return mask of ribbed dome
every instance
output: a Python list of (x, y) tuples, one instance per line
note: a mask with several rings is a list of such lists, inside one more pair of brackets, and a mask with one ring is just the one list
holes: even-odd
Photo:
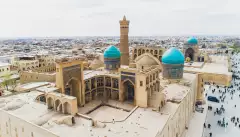
[(119, 49), (112, 45), (113, 46), (109, 46), (104, 52), (104, 58), (120, 58), (121, 54), (119, 50)]
[(181, 51), (180, 51), (176, 48), (173, 47), (169, 49), (163, 54), (162, 58), (162, 62), (165, 64), (184, 64), (184, 56)]
[(154, 56), (149, 53), (144, 53), (146, 54), (141, 54), (143, 55), (139, 56), (140, 59), (137, 58), (137, 59), (136, 63), (140, 65), (146, 66), (159, 65), (160, 63)]
[(197, 45), (198, 44), (198, 40), (194, 37), (190, 37), (189, 39), (188, 37), (187, 43), (191, 45)]

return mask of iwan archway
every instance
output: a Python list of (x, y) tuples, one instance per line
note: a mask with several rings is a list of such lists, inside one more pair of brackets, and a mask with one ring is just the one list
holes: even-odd
[(81, 85), (80, 86), (81, 82), (79, 80), (73, 77), (74, 78), (72, 78), (66, 83), (65, 88), (65, 94), (73, 96), (77, 98), (78, 102), (79, 105), (80, 102), (80, 95), (79, 97), (80, 93)]
[(194, 61), (194, 50), (192, 48), (188, 48), (185, 53), (185, 58), (189, 57), (191, 60), (192, 61)]
[(126, 103), (134, 104), (135, 106), (136, 101), (135, 97), (136, 93), (135, 90), (136, 92), (135, 77), (135, 73), (127, 72), (121, 72), (120, 91), (119, 89), (119, 100), (123, 102), (128, 102)]
[(129, 80), (125, 80), (123, 83), (123, 88), (124, 96), (124, 100), (131, 103), (134, 103), (135, 87), (134, 84)]
[(59, 89), (60, 88), (62, 94), (64, 94), (76, 97), (78, 106), (83, 106), (85, 103), (85, 93), (83, 89), (83, 61), (77, 60), (65, 59), (67, 60), (62, 60), (56, 61), (56, 85)]

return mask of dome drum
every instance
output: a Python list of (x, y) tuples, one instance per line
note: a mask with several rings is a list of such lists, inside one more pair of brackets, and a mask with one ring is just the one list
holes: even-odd
[(117, 70), (120, 66), (120, 58), (105, 58), (104, 61), (105, 66), (104, 64), (105, 68), (105, 69), (110, 70)]
[(183, 76), (183, 72), (184, 64), (162, 64), (163, 69), (162, 74), (164, 78), (171, 79), (181, 79)]

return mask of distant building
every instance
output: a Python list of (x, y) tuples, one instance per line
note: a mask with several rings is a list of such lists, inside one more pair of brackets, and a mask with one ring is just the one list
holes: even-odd
[(134, 61), (138, 56), (139, 56), (145, 53), (149, 53), (153, 55), (154, 57), (158, 58), (158, 59), (161, 63), (162, 59), (162, 56), (165, 51), (165, 50), (164, 48), (154, 47), (148, 47), (140, 46), (136, 46), (132, 51), (132, 57)]
[(0, 63), (0, 77), (5, 76), (3, 75), (9, 74), (11, 70), (10, 69), (11, 64), (7, 63)]
[(25, 71), (37, 69), (43, 68), (45, 69), (47, 67), (54, 67), (55, 65), (55, 60), (54, 56), (48, 55), (37, 55), (33, 56), (20, 56), (14, 57), (13, 61), (13, 65), (20, 71)]
[(14, 57), (10, 56), (0, 56), (0, 62), (5, 63), (10, 63), (11, 65), (12, 61), (12, 58)]

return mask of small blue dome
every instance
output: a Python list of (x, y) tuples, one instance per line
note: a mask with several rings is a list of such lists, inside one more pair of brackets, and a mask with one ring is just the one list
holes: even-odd
[(177, 48), (173, 47), (169, 49), (163, 54), (162, 58), (162, 62), (165, 64), (184, 64), (184, 56), (181, 51), (180, 52)]
[(187, 43), (191, 45), (197, 45), (198, 44), (198, 40), (194, 37), (190, 37), (189, 39), (188, 37)]
[(104, 52), (104, 58), (120, 58), (121, 54), (119, 50), (119, 49), (112, 45), (113, 46), (109, 46)]

